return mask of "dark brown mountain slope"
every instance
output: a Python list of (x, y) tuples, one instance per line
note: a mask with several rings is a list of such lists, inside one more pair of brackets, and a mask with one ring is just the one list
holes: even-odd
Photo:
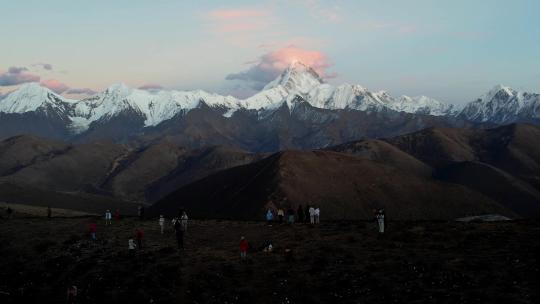
[(19, 170), (36, 162), (53, 157), (57, 154), (64, 152), (70, 147), (70, 145), (52, 140), (43, 139), (38, 137), (25, 135), (13, 137), (0, 142), (0, 176), (11, 174)]
[(499, 202), (506, 207), (525, 217), (540, 217), (540, 191), (539, 191), (527, 183), (514, 177), (506, 172), (488, 164), (479, 162), (460, 162), (446, 167), (437, 172), (438, 179), (463, 185), (471, 189), (481, 192)]
[(37, 162), (29, 166), (25, 167), (10, 175), (2, 178), (4, 181), (8, 181), (15, 184), (26, 185), (36, 188), (45, 189), (54, 191), (87, 192), (97, 191), (101, 184), (108, 174), (113, 168), (115, 161), (127, 153), (127, 149), (123, 146), (109, 143), (95, 143), (91, 144), (77, 145), (52, 158)]
[(329, 150), (354, 155), (358, 157), (374, 161), (388, 165), (401, 170), (410, 174), (426, 177), (431, 177), (432, 173), (432, 168), (426, 164), (396, 147), (382, 140), (370, 139), (347, 143), (326, 149)]
[(181, 187), (185, 185), (225, 169), (247, 164), (261, 159), (266, 155), (249, 153), (239, 149), (221, 146), (216, 146), (203, 149), (188, 151), (179, 161), (177, 167), (168, 174), (157, 180), (147, 187), (146, 193), (146, 197), (150, 202), (154, 202), (162, 198)]
[[(492, 213), (512, 214), (497, 203), (482, 195), (459, 185), (433, 181), (406, 173), (381, 163), (345, 154), (325, 151), (304, 152), (298, 151), (290, 151), (275, 154), (259, 162), (223, 171), (186, 186), (153, 205), (152, 209), (154, 213), (175, 214), (180, 207), (188, 208), (194, 217), (212, 217), (246, 219), (263, 218), (265, 209), (271, 207), (285, 197), (292, 206), (311, 203), (321, 207), (323, 219), (368, 219), (372, 217), (372, 208), (386, 207), (387, 215), (394, 219), (450, 219), (471, 214)], [(269, 199), (274, 199), (274, 203), (269, 203)]]

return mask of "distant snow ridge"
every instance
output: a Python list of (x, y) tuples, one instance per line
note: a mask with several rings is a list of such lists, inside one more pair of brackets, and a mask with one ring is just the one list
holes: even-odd
[(221, 110), (225, 117), (230, 117), (239, 109), (255, 110), (261, 113), (273, 111), (285, 104), (292, 110), (296, 103), (306, 101), (315, 107), (327, 109), (352, 109), (364, 111), (380, 111), (386, 109), (411, 113), (417, 113), (433, 115), (451, 115), (454, 107), (428, 97), (409, 97), (405, 96), (395, 99), (384, 91), (372, 92), (359, 85), (344, 84), (337, 86), (324, 83), (320, 76), (310, 67), (300, 62), (294, 62), (274, 80), (266, 85), (263, 90), (246, 99), (240, 99), (230, 96), (224, 96), (199, 90), (192, 91), (158, 90), (150, 91), (130, 88), (123, 84), (112, 85), (104, 91), (86, 99), (78, 100), (67, 99), (36, 83), (23, 85), (0, 101), (0, 112), (9, 113), (22, 113), (40, 111), (47, 113), (55, 111), (69, 118), (73, 132), (80, 133), (88, 129), (93, 122), (107, 120), (126, 112), (135, 113), (143, 118), (145, 126), (155, 126), (178, 115), (182, 115), (202, 105)]
[(540, 119), (540, 94), (517, 91), (509, 87), (497, 85), (490, 91), (474, 101), (465, 106), (460, 114), (469, 120), (481, 122), (508, 123), (519, 120), (523, 121)]

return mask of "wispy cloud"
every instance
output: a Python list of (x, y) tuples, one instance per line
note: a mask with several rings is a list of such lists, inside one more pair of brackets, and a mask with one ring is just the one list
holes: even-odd
[(46, 63), (35, 63), (37, 64), (33, 64), (33, 66), (41, 67), (43, 69), (49, 71), (53, 70), (53, 68), (52, 64)]
[(164, 88), (161, 85), (152, 83), (148, 83), (138, 87), (138, 89), (145, 90), (150, 90), (148, 91), (155, 90), (160, 90)]
[(67, 89), (64, 93), (68, 94), (85, 95), (93, 95), (97, 93), (97, 92), (89, 88), (69, 88), (71, 89)]
[(204, 14), (204, 19), (208, 22), (210, 32), (211, 32), (226, 42), (238, 45), (246, 45), (250, 38), (250, 37), (257, 36), (272, 30), (271, 26), (275, 21), (275, 17), (270, 10), (255, 8), (249, 8), (220, 9), (213, 10)]
[(321, 21), (332, 22), (337, 22), (342, 20), (341, 7), (334, 1), (330, 2), (330, 4), (324, 2), (319, 0), (302, 0), (301, 3), (305, 6), (312, 17), (316, 19)]
[(40, 76), (26, 72), (29, 70), (25, 67), (19, 67), (13, 66), (8, 68), (8, 71), (4, 72), (0, 72), (0, 86), (10, 86), (17, 85), (29, 82), (37, 82), (40, 80)]
[[(233, 73), (226, 76), (226, 80), (234, 80), (242, 82), (244, 88), (255, 91), (262, 89), (266, 84), (274, 79), (288, 67), (292, 61), (299, 61), (313, 68), (321, 77), (326, 78), (334, 77), (336, 74), (329, 73), (328, 69), (331, 65), (326, 55), (319, 51), (308, 50), (291, 45), (287, 47), (272, 51), (264, 54), (255, 61), (248, 63), (251, 65), (247, 70), (237, 73)], [(237, 85), (234, 90), (239, 92), (239, 86)]]
[(48, 79), (47, 80), (43, 80), (40, 84), (50, 89), (59, 94), (63, 93), (70, 89), (67, 85), (55, 79)]

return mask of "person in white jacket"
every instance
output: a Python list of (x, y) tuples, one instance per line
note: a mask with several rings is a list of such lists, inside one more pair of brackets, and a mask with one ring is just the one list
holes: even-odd
[(134, 240), (132, 238), (128, 240), (128, 246), (129, 254), (130, 256), (134, 256), (135, 254), (136, 245)]
[(106, 210), (105, 217), (106, 225), (111, 225), (112, 223), (112, 212), (111, 214), (110, 210)]
[(315, 209), (314, 207), (310, 207), (309, 210), (310, 219), (310, 223), (313, 224), (315, 223)]
[(165, 219), (163, 215), (160, 215), (159, 222), (159, 223), (161, 234), (164, 234)]
[(320, 208), (318, 207), (316, 207), (314, 211), (314, 220), (315, 224), (319, 224), (320, 222)]
[(187, 232), (188, 222), (188, 216), (186, 212), (184, 211), (183, 211), (180, 219), (181, 223), (182, 230), (185, 232)]

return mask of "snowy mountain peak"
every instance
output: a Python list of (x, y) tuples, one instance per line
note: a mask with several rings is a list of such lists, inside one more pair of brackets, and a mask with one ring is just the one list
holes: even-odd
[(303, 63), (298, 61), (293, 61), (276, 79), (266, 85), (262, 90), (268, 90), (280, 86), (284, 87), (288, 91), (296, 91), (302, 93), (306, 93), (314, 87), (322, 84), (324, 82), (314, 69)]
[(0, 101), (0, 112), (9, 113), (22, 113), (35, 111), (39, 109), (42, 109), (48, 106), (55, 108), (63, 107), (65, 103), (71, 102), (71, 100), (65, 98), (55, 93), (51, 90), (42, 86), (38, 83), (29, 83), (22, 85), (16, 90), (12, 92)]
[(501, 85), (497, 85), (482, 96), (466, 105), (461, 112), (461, 116), (473, 121), (483, 122), (508, 123), (518, 121), (531, 121), (540, 119), (540, 94), (517, 91), (509, 87)]

